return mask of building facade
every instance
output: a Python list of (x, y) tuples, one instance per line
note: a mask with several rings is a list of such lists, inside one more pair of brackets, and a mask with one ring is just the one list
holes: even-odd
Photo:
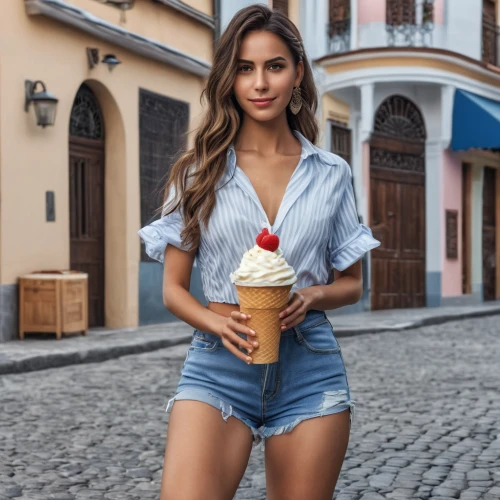
[(500, 2), (493, 0), (305, 0), (272, 2), (267, 3), (287, 13), (302, 33), (306, 50), (313, 63), (321, 103), (318, 118), (322, 131), (321, 146), (342, 156), (351, 164), (360, 220), (370, 226), (382, 245), (364, 258), (364, 295), (356, 310), (471, 304), (500, 298), (500, 51), (499, 34)]
[[(24, 0), (3, 5), (0, 29), (0, 342), (17, 338), (18, 277), (32, 271), (75, 269), (89, 273), (89, 323), (91, 327), (130, 327), (149, 321), (167, 321), (171, 318), (161, 302), (162, 267), (145, 256), (137, 234), (137, 229), (149, 221), (161, 203), (162, 189), (172, 161), (193, 139), (188, 133), (196, 127), (201, 108), (199, 97), (211, 66), (215, 24), (212, 0), (147, 0), (106, 2), (91, 0)], [(54, 125), (38, 127), (34, 111), (34, 101), (26, 100), (26, 91), (39, 94), (43, 87), (58, 99)], [(199, 297), (201, 289), (194, 275), (193, 290)]]
[(319, 0), (315, 2), (317, 13), (322, 12), (329, 23), (320, 30), (310, 4), (299, 21), (316, 66), (317, 80), (323, 103), (342, 101), (348, 106), (348, 120), (339, 120), (334, 114), (324, 137), (324, 146), (339, 151), (337, 143), (347, 133), (351, 135), (349, 153), (353, 170), (360, 216), (383, 244), (368, 257), (366, 308), (381, 309), (475, 303), (500, 298), (500, 142), (499, 5), (493, 0)]
[[(25, 0), (4, 6), (0, 26), (0, 342), (17, 338), (18, 277), (37, 270), (74, 269), (89, 273), (89, 326), (116, 328), (175, 320), (162, 304), (162, 265), (147, 258), (136, 230), (153, 219), (170, 166), (181, 151), (190, 145), (202, 109), (199, 98), (211, 66), (214, 40), (239, 8), (249, 5), (249, 1), (204, 0)], [(282, 11), (299, 27), (314, 70), (319, 93), (320, 146), (344, 157), (351, 165), (360, 221), (370, 226), (382, 245), (363, 259), (365, 293), (356, 310), (476, 303), (500, 298), (500, 137), (499, 1), (491, 0), (270, 0), (263, 2)], [(54, 125), (38, 127), (32, 97), (44, 89), (58, 98)], [(196, 260), (191, 283), (192, 294), (205, 304)]]

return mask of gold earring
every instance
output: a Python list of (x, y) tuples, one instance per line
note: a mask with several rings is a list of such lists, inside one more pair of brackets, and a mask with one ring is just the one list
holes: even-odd
[(291, 112), (295, 115), (299, 112), (302, 106), (303, 101), (302, 100), (300, 87), (294, 87), (292, 94), (292, 97), (289, 106)]

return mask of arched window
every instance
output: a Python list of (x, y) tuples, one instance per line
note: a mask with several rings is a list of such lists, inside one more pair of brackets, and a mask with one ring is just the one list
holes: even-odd
[(425, 140), (426, 134), (424, 121), (420, 112), (413, 102), (402, 96), (397, 95), (393, 95), (382, 102), (377, 111), (375, 117), (374, 132), (378, 135), (407, 139), (421, 140)]
[(376, 113), (373, 137), (371, 142), (370, 157), (371, 167), (410, 172), (421, 175), (425, 175), (425, 142), (426, 134), (424, 121), (420, 112), (413, 102), (400, 95), (393, 95), (382, 102)]
[(104, 122), (99, 104), (93, 92), (87, 85), (83, 84), (78, 91), (74, 101), (70, 119), (70, 136), (91, 139), (104, 140)]

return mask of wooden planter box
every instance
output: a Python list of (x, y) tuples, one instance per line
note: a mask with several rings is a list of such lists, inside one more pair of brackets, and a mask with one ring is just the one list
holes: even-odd
[(62, 333), (71, 333), (81, 331), (85, 336), (88, 329), (88, 274), (75, 271), (51, 271), (49, 272), (39, 272), (25, 275), (19, 278), (19, 336), (22, 341), (25, 333), (35, 332), (40, 333), (55, 333), (58, 340), (62, 338)]

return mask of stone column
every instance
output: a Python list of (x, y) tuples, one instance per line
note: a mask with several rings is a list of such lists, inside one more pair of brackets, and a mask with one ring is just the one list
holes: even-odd
[[(370, 211), (370, 147), (369, 143), (373, 131), (374, 117), (375, 112), (374, 105), (374, 83), (360, 85), (360, 113), (354, 115), (356, 122), (355, 144), (358, 149), (355, 156), (358, 160), (356, 186), (357, 192), (362, 194), (358, 198), (358, 207), (365, 225), (369, 225)], [(371, 252), (363, 257), (363, 296), (361, 302), (364, 310), (369, 310), (371, 305), (370, 290), (371, 292)]]
[(426, 142), (425, 166), (426, 170), (425, 189), (426, 187), (426, 249), (426, 305), (429, 307), (437, 307), (441, 305), (442, 291), (442, 268), (443, 264), (442, 255), (442, 230), (444, 226), (444, 218), (442, 196), (442, 176), (441, 161), (442, 145), (441, 141), (430, 140)]

